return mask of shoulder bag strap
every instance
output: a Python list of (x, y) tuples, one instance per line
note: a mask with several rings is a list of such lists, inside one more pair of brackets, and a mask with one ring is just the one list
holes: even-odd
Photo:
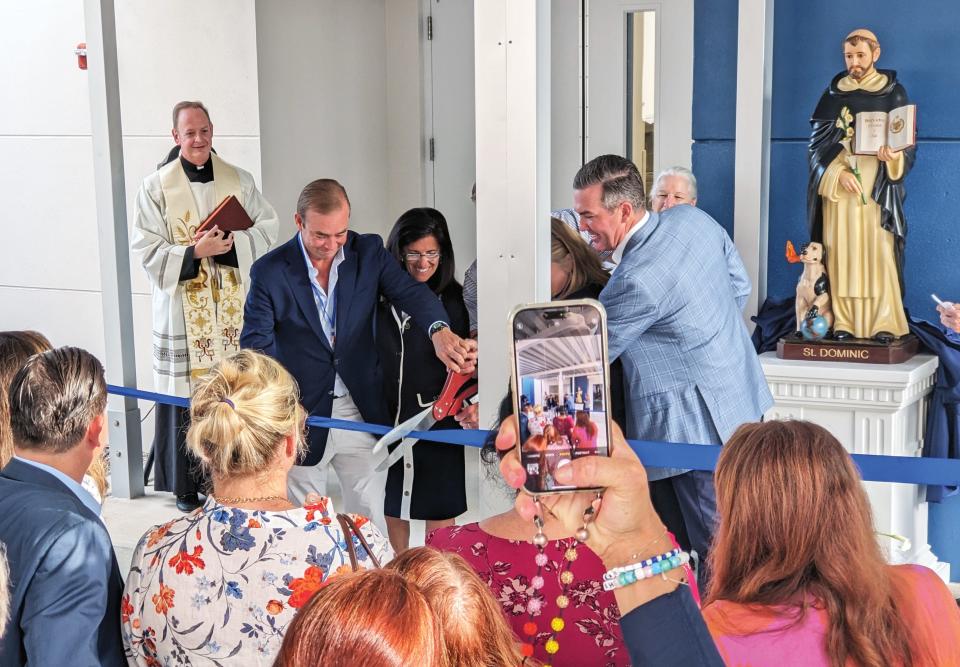
[(368, 542), (354, 522), (351, 517), (345, 514), (339, 513), (335, 516), (341, 527), (346, 542), (348, 547), (348, 554), (353, 572), (360, 569), (356, 553), (353, 544), (352, 537), (356, 536), (361, 545), (364, 549), (376, 569), (381, 567), (379, 560), (374, 553)]

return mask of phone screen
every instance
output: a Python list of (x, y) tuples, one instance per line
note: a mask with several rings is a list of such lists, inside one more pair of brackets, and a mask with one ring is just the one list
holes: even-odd
[(606, 327), (605, 313), (600, 303), (590, 300), (578, 300), (517, 308), (511, 319), (512, 334), (515, 411), (519, 416), (521, 461), (527, 473), (525, 488), (532, 493), (549, 493), (576, 490), (577, 487), (559, 485), (554, 480), (555, 470), (582, 456), (609, 456), (610, 430)]

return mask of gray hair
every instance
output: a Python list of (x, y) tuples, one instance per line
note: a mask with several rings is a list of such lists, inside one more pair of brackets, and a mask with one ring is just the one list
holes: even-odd
[(672, 176), (678, 176), (686, 179), (688, 186), (688, 194), (691, 200), (697, 199), (697, 181), (695, 176), (691, 170), (681, 166), (673, 166), (660, 171), (655, 180), (653, 188), (651, 191), (651, 198), (653, 197), (662, 179)]
[(597, 184), (602, 184), (601, 202), (604, 208), (610, 211), (623, 201), (629, 201), (636, 210), (645, 209), (645, 191), (642, 178), (637, 167), (632, 161), (620, 156), (609, 154), (597, 157), (584, 164), (578, 171), (573, 182), (573, 188), (578, 191)]
[(67, 452), (80, 442), (94, 418), (103, 413), (106, 406), (107, 394), (103, 366), (94, 355), (77, 347), (62, 347), (32, 356), (14, 377), (9, 390), (9, 402), (11, 429), (15, 444), (23, 448), (57, 454)]

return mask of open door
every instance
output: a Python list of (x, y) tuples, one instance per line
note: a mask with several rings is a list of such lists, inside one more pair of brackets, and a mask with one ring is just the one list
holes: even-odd
[(691, 167), (693, 64), (693, 0), (649, 0), (641, 3), (624, 0), (586, 0), (584, 114), (586, 131), (584, 146), (586, 159), (607, 153), (625, 155), (634, 161), (645, 176), (648, 191), (656, 171), (671, 166)]

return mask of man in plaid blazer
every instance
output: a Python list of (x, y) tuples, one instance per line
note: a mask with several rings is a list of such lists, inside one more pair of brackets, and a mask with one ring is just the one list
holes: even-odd
[[(742, 423), (760, 420), (773, 401), (739, 309), (724, 250), (726, 231), (706, 213), (689, 205), (676, 206), (659, 214), (646, 211), (642, 178), (633, 162), (615, 155), (602, 155), (582, 166), (574, 180), (574, 207), (597, 250), (613, 250), (612, 261), (617, 265), (599, 298), (608, 312), (609, 360), (623, 360), (628, 438), (696, 444), (723, 444)], [(671, 478), (690, 542), (704, 562), (716, 519), (716, 501), (711, 472), (678, 469), (648, 468), (650, 480)]]

